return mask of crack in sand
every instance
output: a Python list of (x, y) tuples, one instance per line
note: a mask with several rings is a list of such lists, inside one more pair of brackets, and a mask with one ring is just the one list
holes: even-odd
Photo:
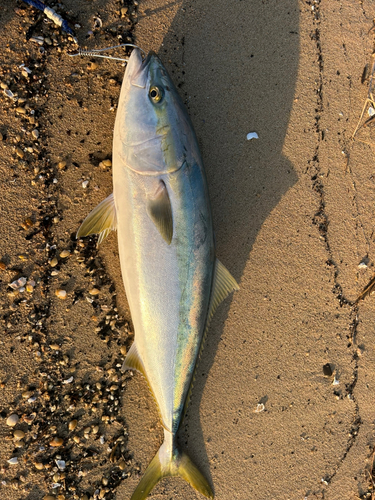
[[(310, 2), (314, 28), (311, 34), (311, 40), (315, 42), (319, 76), (316, 89), (315, 128), (317, 139), (315, 150), (307, 171), (311, 174), (312, 190), (318, 195), (319, 205), (313, 219), (313, 224), (317, 227), (328, 257), (326, 264), (333, 269), (333, 276), (334, 286), (332, 291), (338, 300), (341, 307), (350, 307), (350, 317), (355, 319), (351, 322), (347, 339), (347, 347), (352, 350), (352, 361), (354, 365), (351, 382), (345, 385), (345, 393), (341, 397), (347, 397), (352, 400), (355, 406), (352, 422), (348, 433), (349, 437), (345, 449), (332, 474), (326, 474), (322, 481), (327, 487), (336, 475), (354, 444), (358, 435), (362, 421), (360, 415), (358, 403), (353, 393), (358, 381), (358, 355), (354, 347), (358, 323), (358, 306), (345, 297), (342, 287), (338, 280), (339, 272), (338, 266), (334, 259), (328, 236), (328, 229), (329, 223), (328, 216), (325, 210), (326, 206), (323, 179), (324, 175), (321, 171), (319, 156), (321, 143), (324, 139), (324, 131), (319, 124), (324, 111), (323, 90), (324, 79), (323, 81), (324, 62), (320, 31), (320, 8), (321, 0), (314, 0)], [(328, 488), (322, 488), (321, 493), (323, 499)]]

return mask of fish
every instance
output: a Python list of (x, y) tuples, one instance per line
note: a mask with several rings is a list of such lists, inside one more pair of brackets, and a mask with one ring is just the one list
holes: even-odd
[(212, 316), (220, 303), (233, 291), (239, 289), (237, 282), (226, 268), (216, 257), (213, 224), (206, 178), (203, 163), (194, 129), (185, 107), (170, 76), (156, 53), (150, 52), (143, 60), (140, 50), (135, 47), (130, 56), (122, 83), (114, 127), (112, 160), (113, 180), (113, 193), (96, 207), (83, 222), (77, 233), (77, 238), (98, 234), (98, 244), (102, 242), (112, 230), (117, 230), (121, 271), (134, 328), (134, 341), (126, 356), (122, 370), (136, 370), (144, 376), (156, 403), (164, 433), (164, 441), (142, 477), (130, 500), (145, 499), (158, 481), (167, 476), (180, 476), (207, 498), (213, 498), (213, 492), (209, 483), (185, 452), (178, 448), (176, 435), (190, 399), (195, 369)]

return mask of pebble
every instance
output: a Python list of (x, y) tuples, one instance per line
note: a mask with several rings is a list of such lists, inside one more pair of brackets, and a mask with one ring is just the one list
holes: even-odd
[(28, 283), (26, 286), (26, 290), (28, 293), (32, 293), (34, 289), (34, 287), (30, 284)]
[(6, 264), (2, 261), (0, 261), (0, 270), (4, 270), (2, 271), (6, 270)]
[(88, 186), (89, 182), (90, 181), (86, 180), (82, 182), (82, 186), (85, 190)]
[(126, 7), (122, 7), (121, 10), (121, 16), (124, 17), (125, 17), (128, 11), (128, 8)]
[(1, 132), (0, 134), (0, 140), (1, 142), (4, 138), (3, 134)]
[(8, 463), (12, 465), (14, 465), (18, 464), (18, 458), (16, 457), (12, 457), (11, 459), (7, 460)]
[(65, 469), (66, 463), (64, 460), (56, 460), (56, 464), (59, 469), (59, 470), (63, 471)]
[(118, 464), (118, 465), (120, 469), (120, 470), (124, 470), (126, 467), (126, 463), (124, 459), (121, 459)]
[(32, 132), (32, 136), (36, 139), (38, 139), (39, 135), (39, 133), (38, 129), (34, 129)]
[(25, 437), (25, 432), (24, 432), (21, 430), (16, 430), (13, 435), (15, 440), (18, 441), (19, 441)]
[(56, 437), (55, 437), (50, 441), (49, 445), (53, 447), (60, 447), (63, 443), (64, 442), (62, 438)]
[(93, 426), (92, 431), (92, 432), (95, 436), (99, 431), (99, 427), (100, 426), (97, 425)]
[(4, 82), (1, 82), (0, 85), (3, 90), (4, 90), (8, 89), (8, 85)]
[(332, 376), (333, 372), (330, 364), (328, 363), (323, 366), (323, 374), (328, 377)]
[(78, 422), (75, 418), (74, 420), (70, 421), (68, 425), (68, 427), (70, 431), (74, 431), (76, 429)]
[(94, 288), (90, 290), (89, 291), (90, 295), (98, 295), (100, 293), (99, 289), (95, 288)]
[(20, 147), (16, 147), (15, 152), (16, 150), (17, 157), (18, 155), (21, 159), (22, 158), (24, 157), (24, 153), (22, 149)]
[(57, 289), (55, 293), (57, 297), (61, 299), (61, 300), (65, 300), (67, 296), (67, 292), (66, 291), (61, 289)]
[(56, 497), (53, 495), (47, 495), (43, 497), (43, 500), (56, 500)]
[(37, 470), (42, 470), (44, 468), (44, 464), (41, 462), (34, 462), (34, 465)]
[(112, 165), (112, 161), (110, 159), (106, 159), (101, 162), (101, 163), (103, 167), (111, 167)]
[(53, 350), (60, 350), (60, 346), (57, 344), (50, 344), (50, 345), (49, 347)]
[(18, 415), (16, 414), (12, 414), (7, 418), (6, 423), (7, 425), (12, 427), (16, 425), (18, 423), (19, 419)]
[(66, 257), (70, 256), (70, 251), (68, 250), (64, 250), (60, 253), (60, 257), (63, 258), (68, 258)]
[(126, 356), (127, 352), (127, 350), (126, 346), (121, 346), (121, 349), (120, 350), (122, 355), (125, 356)]
[(30, 227), (32, 227), (34, 223), (33, 222), (30, 218), (26, 218), (24, 222), (21, 223), (21, 227), (26, 230)]
[(17, 113), (22, 114), (26, 114), (26, 109), (23, 107), (17, 107), (16, 110)]
[(51, 259), (49, 263), (51, 267), (55, 267), (58, 263), (58, 259), (55, 257), (52, 259)]
[(98, 63), (94, 62), (90, 62), (90, 63), (89, 65), (88, 63), (87, 70), (92, 71), (96, 70), (98, 67)]
[(51, 276), (56, 276), (60, 273), (59, 272), (58, 270), (54, 270), (51, 272)]
[(66, 162), (64, 161), (62, 161), (58, 163), (58, 168), (60, 169), (64, 169), (66, 166)]

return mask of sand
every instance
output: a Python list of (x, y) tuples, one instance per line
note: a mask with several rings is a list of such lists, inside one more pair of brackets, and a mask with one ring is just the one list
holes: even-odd
[[(362, 77), (365, 65), (372, 65), (374, 4), (368, 0), (310, 1), (141, 0), (121, 18), (119, 0), (65, 0), (59, 12), (72, 22), (81, 45), (96, 49), (118, 43), (118, 34), (130, 37), (144, 49), (157, 51), (173, 77), (194, 123), (207, 171), (219, 257), (237, 279), (241, 288), (220, 306), (210, 328), (190, 407), (178, 439), (211, 482), (218, 500), (371, 499), (371, 475), (375, 436), (375, 301), (371, 296), (356, 304), (355, 300), (374, 274), (374, 156), (370, 126), (351, 139), (367, 95), (369, 80)], [(39, 54), (37, 43), (26, 41), (25, 33), (39, 16), (21, 2), (7, 0), (0, 6), (1, 80), (26, 101), (20, 105), (1, 93), (0, 226), (0, 256), (5, 268), (0, 275), (0, 437), (0, 494), (3, 499), (39, 500), (53, 491), (62, 498), (91, 498), (95, 491), (109, 499), (128, 499), (161, 442), (162, 430), (152, 398), (141, 376), (122, 375), (118, 369), (132, 341), (131, 320), (119, 269), (116, 235), (112, 234), (96, 252), (94, 242), (78, 246), (73, 235), (88, 212), (111, 192), (111, 169), (99, 163), (111, 157), (112, 131), (123, 70), (121, 63), (68, 57), (66, 51), (75, 47), (52, 23), (38, 22), (33, 35), (55, 38), (57, 46), (44, 43), (45, 54)], [(156, 499), (197, 499), (199, 495), (180, 479), (164, 479), (149, 496)], [(22, 418), (15, 428), (27, 432), (22, 447), (16, 448), (6, 418), (15, 411)], [(34, 291), (11, 294), (9, 283), (22, 276), (35, 281)], [(57, 456), (66, 461), (66, 478), (54, 477)], [(55, 449), (48, 446), (53, 436), (62, 436), (64, 445)], [(104, 25), (87, 38), (97, 15)], [(77, 431), (69, 431), (68, 422), (77, 417)], [(54, 295), (59, 288), (67, 291), (66, 301)], [(22, 63), (32, 70), (30, 77), (22, 76)], [(19, 465), (8, 465), (7, 460), (17, 455)], [(64, 248), (71, 251), (69, 258), (58, 257)], [(259, 139), (246, 140), (249, 132), (257, 132)], [(35, 141), (30, 133), (36, 127), (41, 135)], [(56, 255), (59, 264), (53, 269), (49, 263)], [(96, 297), (89, 294), (93, 286), (101, 291)], [(15, 110), (30, 105), (24, 115)], [(27, 417), (35, 413), (34, 421), (28, 425)], [(35, 469), (40, 460), (47, 468)]]

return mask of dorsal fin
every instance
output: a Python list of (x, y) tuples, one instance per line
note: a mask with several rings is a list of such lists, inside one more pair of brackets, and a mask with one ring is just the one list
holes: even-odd
[(116, 210), (115, 207), (113, 193), (104, 200), (92, 210), (83, 222), (78, 230), (76, 237), (79, 238), (93, 234), (99, 234), (98, 245), (105, 239), (112, 230), (116, 230), (117, 226)]
[(236, 281), (225, 266), (216, 258), (210, 301), (206, 322), (205, 329), (205, 333), (213, 316), (217, 308), (224, 299), (232, 292), (240, 289)]
[(155, 225), (161, 235), (168, 245), (170, 244), (173, 236), (173, 227), (172, 208), (168, 192), (164, 182), (160, 181), (155, 193), (154, 196), (147, 199), (147, 213)]
[(239, 285), (224, 265), (216, 258), (214, 269), (212, 286), (209, 306), (206, 321), (205, 327), (200, 346), (199, 351), (195, 365), (193, 374), (188, 392), (185, 402), (181, 422), (182, 422), (190, 401), (193, 387), (196, 375), (197, 366), (203, 350), (209, 326), (212, 318), (217, 308), (224, 299), (232, 292), (239, 289)]

